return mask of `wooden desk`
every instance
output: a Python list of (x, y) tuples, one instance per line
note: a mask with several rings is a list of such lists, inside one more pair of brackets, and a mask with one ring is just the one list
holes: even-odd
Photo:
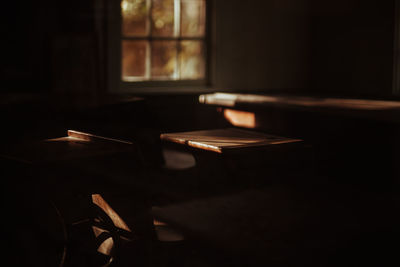
[(223, 153), (236, 152), (240, 151), (277, 145), (301, 142), (303, 140), (270, 135), (262, 133), (234, 128), (228, 128), (226, 129), (221, 129), (207, 130), (161, 134), (161, 140), (173, 142), (174, 143), (186, 145), (191, 147), (219, 153)]
[[(71, 236), (66, 243), (67, 235), (71, 235), (73, 240), (82, 238), (83, 242), (90, 242), (90, 238), (93, 233), (90, 229), (79, 234), (72, 233), (73, 225), (88, 222), (96, 215), (92, 201), (92, 194), (124, 194), (129, 190), (129, 180), (134, 179), (135, 168), (140, 167), (137, 156), (136, 149), (132, 142), (107, 138), (90, 134), (69, 130), (67, 136), (12, 146), (1, 151), (0, 157), (1, 171), (9, 170), (2, 174), (3, 190), (2, 196), (6, 201), (3, 210), (9, 230), (14, 236), (15, 240), (10, 240), (27, 249), (15, 249), (21, 255), (26, 256), (27, 264), (38, 264), (42, 266), (56, 266), (65, 260), (65, 247), (68, 242), (75, 246), (79, 241), (71, 241)], [(140, 200), (126, 207), (138, 206), (138, 209), (130, 209), (130, 213), (136, 214), (137, 210), (147, 208), (144, 203), (148, 203), (143, 194), (135, 194), (135, 199), (130, 201)], [(101, 206), (107, 215), (113, 218), (105, 227), (110, 227), (109, 231), (116, 231), (112, 223), (120, 217), (112, 216), (110, 207), (93, 200), (97, 205)], [(32, 253), (29, 246), (37, 246), (39, 251), (43, 248), (50, 251), (38, 253)], [(47, 264), (45, 259), (54, 257), (57, 264)], [(119, 212), (120, 207), (112, 207)], [(98, 195), (96, 200), (103, 199)]]
[(67, 136), (63, 137), (43, 140), (26, 144), (24, 143), (7, 149), (1, 152), (0, 156), (6, 158), (30, 164), (42, 164), (46, 162), (55, 162), (65, 160), (70, 160), (105, 154), (130, 149), (128, 145), (132, 145), (133, 143), (126, 141), (113, 139), (80, 132), (72, 130), (67, 130)]
[[(141, 165), (137, 158), (138, 154), (134, 145), (130, 142), (102, 137), (80, 132), (69, 130), (67, 136), (58, 138), (43, 140), (35, 142), (23, 143), (3, 149), (0, 153), (0, 157), (11, 163), (7, 166), (18, 165), (7, 174), (12, 176), (14, 171), (18, 172), (23, 169), (29, 170), (24, 178), (20, 174), (17, 179), (26, 178), (33, 175), (36, 180), (29, 182), (44, 183), (43, 189), (50, 185), (49, 191), (56, 190), (60, 192), (66, 192), (68, 188), (94, 190), (98, 186), (102, 186), (102, 182), (107, 182), (107, 175), (109, 180), (109, 174), (113, 174), (116, 182), (125, 175), (131, 170)], [(121, 166), (127, 167), (121, 171)]]
[(183, 232), (189, 239), (199, 241), (203, 246), (227, 255), (238, 265), (227, 265), (228, 266), (286, 266), (367, 266), (378, 263), (384, 265), (396, 257), (399, 246), (395, 241), (399, 235), (397, 229), (398, 216), (392, 213), (392, 209), (396, 206), (390, 196), (371, 194), (342, 189), (342, 190), (328, 188), (316, 190), (305, 189), (301, 190), (279, 187), (271, 187), (263, 190), (251, 190), (236, 194), (207, 198), (169, 206), (153, 208), (155, 218), (168, 224)]
[(306, 110), (322, 111), (327, 113), (379, 120), (379, 121), (400, 122), (400, 101), (377, 100), (363, 99), (337, 98), (329, 98), (302, 96), (278, 95), (248, 94), (222, 93), (214, 93), (212, 94), (204, 94), (199, 96), (199, 102), (203, 104), (219, 106), (228, 108), (241, 109), (255, 109), (273, 107), (294, 109), (308, 111)]
[(399, 148), (398, 138), (400, 130), (400, 101), (396, 101), (361, 99), (313, 97), (286, 95), (246, 94), (222, 93), (200, 95), (199, 101), (204, 104), (214, 106), (221, 110), (225, 119), (233, 125), (245, 127), (285, 136), (294, 136), (302, 139), (314, 147), (317, 171), (330, 179), (346, 183), (369, 184), (373, 187), (380, 186), (389, 187), (398, 186), (398, 170)]
[(235, 128), (227, 128), (225, 129), (218, 129), (172, 133), (166, 133), (161, 135), (161, 139), (168, 144), (178, 144), (175, 149), (190, 149), (196, 160), (196, 175), (190, 175), (185, 179), (190, 179), (193, 183), (207, 191), (236, 190), (239, 188), (263, 186), (272, 183), (281, 183), (285, 182), (287, 178), (296, 180), (294, 177), (309, 175), (311, 160), (311, 153), (310, 149), (302, 140), (267, 134)]

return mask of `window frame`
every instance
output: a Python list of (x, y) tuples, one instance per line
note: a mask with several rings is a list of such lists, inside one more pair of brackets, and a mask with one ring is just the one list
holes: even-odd
[(167, 93), (208, 92), (212, 91), (211, 86), (211, 82), (215, 68), (215, 61), (213, 58), (215, 47), (212, 36), (215, 28), (214, 9), (211, 5), (216, 3), (213, 1), (206, 0), (205, 37), (204, 36), (205, 50), (205, 78), (200, 80), (160, 80), (138, 81), (123, 81), (122, 76), (122, 33), (121, 28), (122, 24), (121, 0), (108, 1), (107, 12), (107, 91), (113, 93)]
[(395, 22), (394, 29), (394, 33), (393, 62), (393, 86), (392, 91), (394, 95), (399, 96), (400, 96), (400, 3), (397, 1), (395, 1), (395, 8), (394, 17), (395, 15), (394, 24)]

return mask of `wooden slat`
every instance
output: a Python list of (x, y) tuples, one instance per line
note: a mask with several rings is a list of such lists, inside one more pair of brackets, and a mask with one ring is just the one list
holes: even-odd
[(87, 133), (81, 132), (74, 130), (68, 130), (68, 136), (71, 137), (81, 139), (87, 141), (106, 141), (117, 142), (127, 144), (133, 144), (133, 143), (128, 141), (110, 138), (99, 136)]

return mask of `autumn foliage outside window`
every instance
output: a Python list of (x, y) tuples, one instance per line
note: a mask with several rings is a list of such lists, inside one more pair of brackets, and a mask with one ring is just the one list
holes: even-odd
[(206, 0), (121, 0), (122, 26), (122, 80), (127, 82), (138, 81), (169, 80), (201, 80), (205, 78), (205, 52), (206, 47), (205, 42)]

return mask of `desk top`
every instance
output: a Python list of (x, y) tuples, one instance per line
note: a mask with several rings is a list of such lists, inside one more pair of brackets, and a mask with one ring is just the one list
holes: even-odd
[(309, 109), (311, 108), (320, 110), (331, 111), (338, 113), (347, 114), (392, 121), (400, 122), (399, 116), (400, 114), (400, 101), (375, 100), (365, 99), (335, 98), (326, 98), (299, 96), (279, 95), (244, 94), (223, 93), (215, 93), (211, 94), (204, 94), (199, 96), (199, 102), (204, 104), (235, 108), (246, 107), (285, 107), (305, 109)]
[(298, 139), (294, 139), (261, 133), (253, 131), (249, 131), (235, 128), (228, 128), (226, 129), (202, 130), (196, 131), (161, 134), (160, 138), (163, 140), (186, 145), (192, 147), (215, 152), (220, 153), (224, 153), (235, 150), (242, 149), (246, 149), (258, 147), (263, 147), (273, 145), (301, 142), (302, 140)]
[(343, 246), (352, 246), (363, 233), (367, 233), (368, 239), (365, 245), (375, 251), (374, 246), (384, 246), (372, 241), (372, 233), (378, 229), (383, 233), (393, 220), (387, 218), (391, 209), (374, 195), (366, 195), (338, 192), (321, 191), (317, 193), (312, 190), (297, 190), (275, 187), (259, 190), (252, 190), (235, 194), (208, 198), (162, 207), (155, 207), (152, 212), (156, 219), (165, 222), (181, 231), (188, 237), (201, 242), (210, 247), (244, 259), (247, 262), (257, 263), (261, 266), (332, 266), (325, 262), (333, 259), (330, 253), (339, 254)]
[(67, 136), (63, 137), (43, 140), (25, 144), (20, 144), (0, 152), (0, 157), (6, 158), (29, 164), (45, 163), (70, 160), (119, 152), (123, 151), (127, 151), (132, 148), (132, 143), (130, 142), (103, 137), (68, 129)]

